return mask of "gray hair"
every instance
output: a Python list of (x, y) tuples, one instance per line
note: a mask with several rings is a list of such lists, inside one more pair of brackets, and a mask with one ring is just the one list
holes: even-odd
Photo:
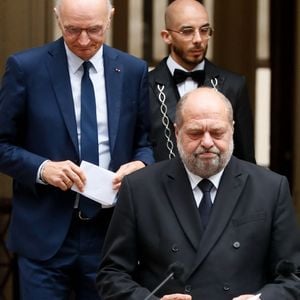
[[(55, 0), (55, 9), (58, 15), (59, 13), (60, 15), (60, 7), (63, 0)], [(108, 9), (108, 11), (111, 11), (113, 7), (112, 2), (111, 0), (106, 0)]]
[[(176, 108), (175, 122), (178, 127), (180, 127), (182, 125), (183, 121), (183, 108), (186, 101), (190, 96), (193, 92), (194, 91), (191, 91), (182, 96), (178, 102)], [(215, 92), (224, 103), (225, 104), (228, 117), (228, 121), (232, 124), (233, 124), (233, 109), (231, 104), (227, 97), (225, 95), (218, 91), (214, 88), (210, 87), (201, 87), (197, 89), (209, 89)]]

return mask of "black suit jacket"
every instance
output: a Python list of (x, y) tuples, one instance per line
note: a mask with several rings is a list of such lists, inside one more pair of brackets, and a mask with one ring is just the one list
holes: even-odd
[(177, 292), (191, 294), (194, 300), (228, 300), (240, 294), (262, 292), (263, 300), (286, 299), (299, 299), (300, 291), (300, 283), (289, 279), (275, 277), (275, 265), (282, 259), (295, 259), (300, 254), (299, 235), (288, 185), (286, 178), (261, 167), (232, 157), (222, 176), (213, 207), (208, 226), (204, 232), (185, 168), (179, 159), (168, 160), (155, 164), (128, 176), (123, 180), (118, 202), (107, 235), (103, 253), (104, 257), (97, 279), (97, 286), (104, 299), (137, 300), (144, 299), (164, 278), (169, 265), (175, 262), (181, 262), (185, 267), (185, 273), (180, 280), (171, 280), (157, 293), (157, 297)]
[[(252, 114), (250, 106), (245, 77), (233, 73), (220, 68), (216, 66), (207, 60), (205, 60), (205, 86), (212, 86), (211, 80), (217, 79), (217, 89), (229, 99), (233, 108), (235, 125), (234, 126), (234, 155), (240, 158), (251, 162), (255, 162), (253, 125)], [(176, 105), (180, 97), (176, 85), (173, 80), (172, 76), (167, 66), (166, 58), (160, 62), (156, 68), (149, 73), (149, 84), (151, 123), (152, 121), (151, 137), (155, 158), (158, 161), (170, 158), (167, 146), (167, 140), (165, 136), (165, 127), (162, 122), (163, 112), (168, 117), (169, 127), (171, 135), (171, 139), (168, 143), (174, 145), (174, 154), (178, 155), (176, 144), (173, 124), (175, 120)], [(162, 88), (165, 95), (165, 105), (161, 106), (160, 100), (163, 96), (159, 89)]]

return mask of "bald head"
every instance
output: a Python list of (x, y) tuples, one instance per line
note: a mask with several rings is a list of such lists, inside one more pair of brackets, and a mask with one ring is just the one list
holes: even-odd
[(184, 121), (184, 117), (186, 112), (190, 112), (199, 113), (199, 116), (203, 116), (207, 111), (215, 115), (223, 118), (231, 124), (233, 124), (233, 111), (232, 106), (230, 102), (224, 95), (213, 88), (207, 87), (201, 87), (184, 95), (180, 100), (177, 105), (175, 122), (177, 127), (180, 127)]
[(165, 24), (166, 28), (176, 28), (177, 23), (180, 22), (181, 16), (184, 16), (195, 15), (195, 13), (202, 19), (207, 23), (208, 23), (208, 18), (209, 20), (208, 14), (204, 6), (199, 2), (195, 0), (175, 0), (168, 6), (165, 12)]

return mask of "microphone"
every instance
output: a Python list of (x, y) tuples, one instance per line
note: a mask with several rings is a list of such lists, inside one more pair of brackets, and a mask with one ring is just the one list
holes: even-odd
[(297, 269), (294, 263), (290, 261), (286, 260), (280, 260), (276, 267), (276, 272), (278, 275), (282, 275), (284, 277), (291, 277), (297, 281), (300, 281), (300, 278), (295, 274), (297, 271)]
[(168, 281), (171, 279), (179, 279), (184, 272), (184, 267), (182, 263), (178, 262), (174, 262), (168, 267), (167, 274), (169, 274), (151, 293), (145, 298), (144, 299), (144, 300), (148, 300), (152, 296)]

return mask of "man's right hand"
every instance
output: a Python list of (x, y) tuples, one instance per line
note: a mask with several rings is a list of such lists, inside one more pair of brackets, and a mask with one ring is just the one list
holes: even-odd
[(61, 161), (57, 162), (51, 161), (47, 161), (44, 165), (42, 169), (41, 176), (44, 181), (49, 184), (59, 188), (64, 191), (65, 191), (71, 188), (74, 183), (80, 191), (83, 191), (86, 180), (86, 178), (83, 172), (79, 166), (68, 160), (65, 161)]

